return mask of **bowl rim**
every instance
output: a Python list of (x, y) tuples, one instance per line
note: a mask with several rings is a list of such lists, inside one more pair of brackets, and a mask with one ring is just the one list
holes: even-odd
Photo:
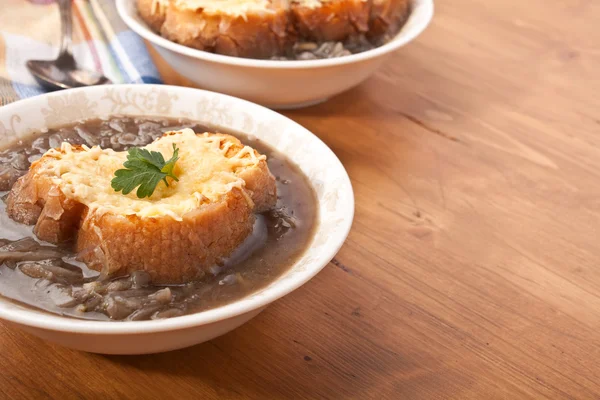
[(412, 41), (424, 31), (432, 20), (434, 12), (434, 0), (410, 0), (413, 10), (409, 16), (409, 20), (414, 18), (417, 22), (408, 26), (407, 29), (401, 29), (391, 41), (383, 45), (361, 53), (335, 58), (316, 60), (298, 60), (288, 61), (253, 59), (216, 54), (196, 49), (173, 42), (155, 33), (145, 23), (141, 23), (128, 11), (128, 5), (135, 0), (116, 0), (117, 12), (121, 18), (129, 28), (154, 45), (161, 47), (186, 56), (216, 63), (254, 68), (277, 69), (321, 68), (356, 63), (379, 57), (392, 52)]
[[(148, 90), (157, 89), (165, 89), (201, 97), (205, 95), (222, 97), (234, 102), (238, 102), (245, 108), (260, 108), (264, 113), (275, 114), (276, 118), (284, 120), (296, 129), (314, 140), (328, 151), (332, 162), (339, 164), (341, 173), (339, 177), (348, 191), (345, 200), (348, 204), (348, 218), (343, 219), (339, 225), (340, 239), (335, 245), (325, 248), (319, 255), (319, 259), (306, 264), (305, 269), (295, 274), (293, 278), (284, 280), (264, 289), (259, 296), (244, 297), (234, 302), (215, 308), (182, 316), (162, 320), (140, 321), (104, 321), (70, 318), (34, 309), (20, 308), (0, 308), (0, 319), (21, 325), (53, 331), (99, 335), (123, 335), (164, 332), (196, 327), (230, 319), (264, 307), (297, 289), (318, 274), (335, 256), (344, 243), (350, 231), (354, 219), (355, 207), (354, 193), (348, 173), (337, 156), (320, 138), (293, 120), (263, 106), (232, 96), (200, 89), (170, 85), (136, 84), (116, 84), (109, 87), (122, 91), (143, 87)], [(48, 93), (16, 101), (0, 108), (0, 115), (5, 114), (9, 115), (32, 104), (54, 96), (67, 96), (80, 92), (102, 91), (107, 86), (93, 86)], [(0, 302), (10, 302), (10, 300), (0, 297)]]

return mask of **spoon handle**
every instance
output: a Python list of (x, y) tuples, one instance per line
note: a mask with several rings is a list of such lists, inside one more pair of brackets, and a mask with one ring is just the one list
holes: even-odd
[(72, 0), (58, 0), (59, 9), (61, 21), (61, 41), (60, 45), (59, 58), (65, 55), (72, 56)]

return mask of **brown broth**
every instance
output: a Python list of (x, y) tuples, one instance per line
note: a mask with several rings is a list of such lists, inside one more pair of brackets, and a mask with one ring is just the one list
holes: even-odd
[[(0, 200), (0, 295), (27, 306), (70, 317), (101, 320), (139, 320), (171, 317), (198, 312), (233, 302), (261, 289), (285, 273), (307, 248), (312, 237), (317, 215), (316, 196), (310, 184), (299, 168), (280, 153), (259, 140), (239, 133), (219, 130), (233, 135), (267, 156), (269, 168), (277, 180), (278, 200), (275, 208), (257, 216), (253, 234), (220, 266), (215, 265), (203, 279), (183, 285), (171, 286), (152, 285), (144, 272), (137, 272), (130, 276), (101, 278), (98, 272), (89, 269), (82, 263), (75, 261), (76, 255), (66, 248), (60, 248), (35, 240), (30, 227), (11, 221), (6, 214), (4, 202)], [(10, 148), (0, 151), (0, 192), (0, 198), (4, 196), (18, 178), (26, 173), (31, 163), (51, 147), (58, 147), (63, 140), (75, 144), (98, 145), (122, 151), (132, 146), (142, 146), (161, 136), (164, 132), (189, 127), (197, 132), (216, 131), (210, 127), (189, 121), (158, 118), (114, 117), (107, 120), (89, 120), (34, 135), (27, 141), (20, 141)]]

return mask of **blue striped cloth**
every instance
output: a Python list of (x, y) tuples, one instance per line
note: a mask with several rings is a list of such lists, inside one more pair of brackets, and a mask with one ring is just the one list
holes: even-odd
[[(118, 16), (114, 2), (110, 0), (73, 0), (73, 50), (76, 60), (82, 67), (102, 73), (114, 83), (162, 83), (157, 70), (148, 53), (143, 40), (126, 26)], [(0, 11), (0, 105), (24, 98), (44, 93), (25, 67), (25, 62), (30, 59), (52, 59), (57, 56), (60, 37), (60, 19), (57, 6), (53, 0), (2, 0)]]

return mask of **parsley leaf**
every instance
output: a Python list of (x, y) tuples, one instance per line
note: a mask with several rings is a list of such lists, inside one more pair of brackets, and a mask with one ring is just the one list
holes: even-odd
[(115, 172), (115, 176), (111, 182), (111, 187), (117, 192), (121, 191), (125, 196), (138, 187), (136, 194), (138, 198), (150, 197), (161, 180), (168, 186), (167, 176), (178, 182), (178, 179), (173, 172), (175, 164), (179, 158), (178, 153), (179, 149), (173, 144), (173, 155), (170, 160), (165, 161), (163, 155), (159, 152), (150, 151), (145, 149), (134, 147), (128, 150), (127, 160), (123, 165), (126, 169), (120, 169)]

